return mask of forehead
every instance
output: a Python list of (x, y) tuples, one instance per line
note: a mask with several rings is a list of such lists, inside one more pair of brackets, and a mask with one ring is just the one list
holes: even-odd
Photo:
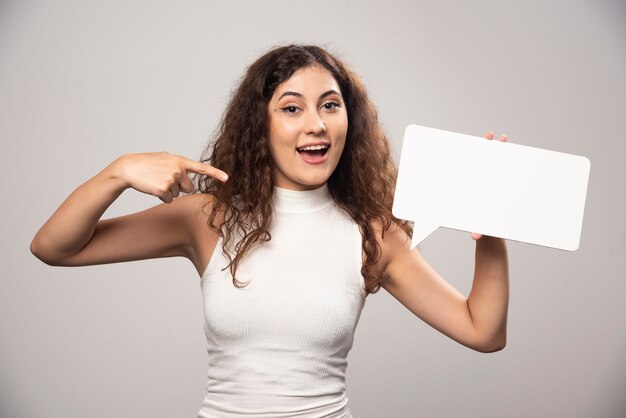
[(328, 70), (318, 65), (298, 69), (293, 75), (278, 86), (274, 92), (272, 99), (275, 99), (285, 92), (290, 91), (299, 93), (306, 97), (311, 96), (316, 97), (330, 90), (334, 90), (340, 93), (340, 89), (336, 80)]

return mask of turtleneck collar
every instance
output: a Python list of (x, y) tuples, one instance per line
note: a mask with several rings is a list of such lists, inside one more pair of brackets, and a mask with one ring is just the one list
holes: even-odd
[(273, 194), (274, 208), (278, 212), (297, 214), (304, 214), (316, 212), (329, 206), (333, 201), (326, 184), (316, 189), (304, 191), (298, 191), (274, 187), (274, 196)]

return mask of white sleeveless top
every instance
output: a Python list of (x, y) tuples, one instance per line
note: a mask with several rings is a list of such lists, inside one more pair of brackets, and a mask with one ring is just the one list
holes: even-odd
[(354, 334), (366, 297), (362, 275), (361, 236), (357, 224), (334, 203), (325, 185), (315, 190), (302, 192), (274, 188), (274, 217), (270, 232), (273, 239), (253, 249), (243, 260), (237, 272), (239, 282), (251, 281), (245, 288), (234, 287), (229, 269), (223, 270), (228, 259), (223, 255), (220, 238), (201, 281), (209, 359), (207, 392), (199, 418), (264, 417), (351, 417), (347, 404), (345, 376), (348, 354), (352, 346)]

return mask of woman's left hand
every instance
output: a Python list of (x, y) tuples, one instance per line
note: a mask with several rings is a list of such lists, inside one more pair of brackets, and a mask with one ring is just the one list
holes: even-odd
[[(477, 240), (479, 240), (483, 235), (480, 233), (472, 232), (471, 235), (472, 239)], [(485, 138), (488, 140), (493, 140), (494, 138), (494, 131), (490, 131), (486, 133)], [(498, 140), (502, 142), (507, 142), (508, 138), (505, 134), (501, 134)]]

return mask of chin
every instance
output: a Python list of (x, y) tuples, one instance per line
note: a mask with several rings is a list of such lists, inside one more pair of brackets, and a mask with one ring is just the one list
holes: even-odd
[(297, 190), (313, 190), (321, 187), (325, 185), (329, 177), (322, 177), (320, 178), (316, 178), (300, 179), (286, 183), (281, 182), (277, 182), (276, 186), (283, 188)]
[(310, 167), (306, 167), (306, 169), (300, 170), (292, 170), (292, 172), (276, 170), (274, 178), (274, 186), (285, 189), (300, 190), (312, 190), (324, 186), (327, 182), (332, 174), (333, 171), (321, 169), (323, 167), (318, 167), (318, 169), (313, 169)]
[(303, 183), (302, 184), (307, 186), (311, 188), (315, 188), (320, 187), (327, 183), (330, 177), (330, 175), (326, 176), (325, 174), (325, 176), (321, 176), (313, 178), (308, 179)]
[(314, 181), (299, 184), (301, 189), (304, 190), (313, 190), (324, 186), (326, 182), (326, 180), (320, 182)]

